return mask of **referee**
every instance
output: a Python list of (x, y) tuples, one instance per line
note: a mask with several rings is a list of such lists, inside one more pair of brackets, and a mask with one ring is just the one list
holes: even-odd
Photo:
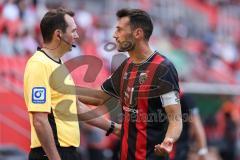
[[(64, 65), (60, 59), (64, 54), (72, 49), (74, 41), (79, 37), (77, 33), (77, 27), (73, 19), (74, 13), (71, 11), (63, 9), (55, 9), (47, 12), (41, 21), (40, 26), (43, 39), (43, 46), (37, 50), (33, 56), (28, 60), (24, 75), (24, 96), (26, 105), (27, 105), (30, 118), (31, 130), (31, 148), (29, 156), (29, 160), (78, 160), (76, 148), (80, 146), (80, 132), (77, 113), (78, 114), (88, 110), (83, 104), (80, 108), (74, 94), (64, 94), (57, 91), (50, 87), (50, 83), (54, 84), (58, 89), (63, 91), (66, 90), (64, 85), (59, 83), (59, 79), (61, 79), (63, 75), (69, 75), (65, 78), (64, 83), (71, 86), (75, 85), (69, 72), (66, 68), (62, 67)], [(120, 126), (110, 121), (100, 117), (97, 119), (87, 122), (107, 131), (108, 135), (110, 132), (119, 133)], [(60, 75), (52, 74), (56, 68), (60, 69)], [(65, 106), (64, 101), (71, 101), (70, 106)], [(74, 86), (70, 91), (68, 89), (68, 93), (75, 93)]]

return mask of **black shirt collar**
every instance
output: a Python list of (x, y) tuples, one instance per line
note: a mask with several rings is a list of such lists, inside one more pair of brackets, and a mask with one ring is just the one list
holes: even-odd
[(59, 64), (62, 64), (62, 62), (60, 58), (59, 61), (57, 61), (52, 58), (44, 51), (39, 47), (37, 47), (37, 51), (39, 51), (43, 53), (49, 58), (53, 61)]

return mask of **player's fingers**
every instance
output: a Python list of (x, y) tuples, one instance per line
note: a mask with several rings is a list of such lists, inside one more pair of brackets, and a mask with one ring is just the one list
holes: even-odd
[(161, 146), (162, 150), (163, 149), (168, 153), (170, 153), (172, 149), (172, 147), (170, 146)]
[(159, 150), (155, 151), (155, 154), (161, 156), (163, 156), (167, 153), (160, 150), (161, 151), (157, 151)]
[(165, 149), (163, 147), (162, 149), (160, 145), (159, 145), (155, 147), (155, 153), (158, 155), (165, 155), (167, 153)]
[(161, 150), (161, 149), (160, 145), (156, 145), (155, 148), (156, 151), (160, 152)]

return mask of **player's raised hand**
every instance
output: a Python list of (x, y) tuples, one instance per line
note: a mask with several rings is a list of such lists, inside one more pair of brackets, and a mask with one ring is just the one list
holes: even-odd
[(168, 154), (172, 151), (173, 147), (173, 142), (174, 142), (172, 138), (165, 138), (163, 142), (161, 144), (155, 145), (155, 149), (154, 150), (156, 155), (163, 156)]

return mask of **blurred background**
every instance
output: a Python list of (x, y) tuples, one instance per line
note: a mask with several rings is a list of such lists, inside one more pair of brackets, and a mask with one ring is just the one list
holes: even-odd
[[(118, 64), (121, 58), (116, 58), (117, 50), (110, 42), (115, 42), (112, 37), (116, 21), (115, 12), (121, 8), (140, 8), (146, 10), (151, 15), (154, 22), (154, 31), (150, 43), (152, 49), (158, 51), (173, 61), (178, 71), (183, 91), (192, 95), (198, 106), (206, 134), (209, 151), (209, 160), (232, 160), (240, 160), (240, 0), (120, 0), (70, 0), (66, 1), (60, 0), (0, 0), (0, 115), (0, 160), (25, 160), (29, 150), (30, 140), (30, 128), (27, 110), (23, 98), (23, 75), (26, 62), (31, 55), (36, 51), (37, 46), (41, 46), (42, 41), (39, 24), (41, 19), (48, 9), (63, 6), (75, 11), (75, 19), (77, 23), (80, 38), (73, 50), (62, 59), (66, 60), (82, 55), (93, 55), (101, 59), (104, 65), (97, 77), (95, 82), (91, 83), (84, 82), (83, 77), (87, 68), (83, 66), (72, 72), (76, 84), (90, 87), (99, 88), (100, 84), (111, 74), (112, 66)], [(114, 147), (117, 138), (113, 136), (105, 138), (105, 132), (81, 123), (81, 144), (79, 151), (83, 160), (101, 159), (105, 160), (112, 159)], [(120, 108), (105, 116), (118, 121), (122, 118), (117, 113), (121, 112)], [(226, 158), (226, 153), (233, 155), (233, 158)]]

